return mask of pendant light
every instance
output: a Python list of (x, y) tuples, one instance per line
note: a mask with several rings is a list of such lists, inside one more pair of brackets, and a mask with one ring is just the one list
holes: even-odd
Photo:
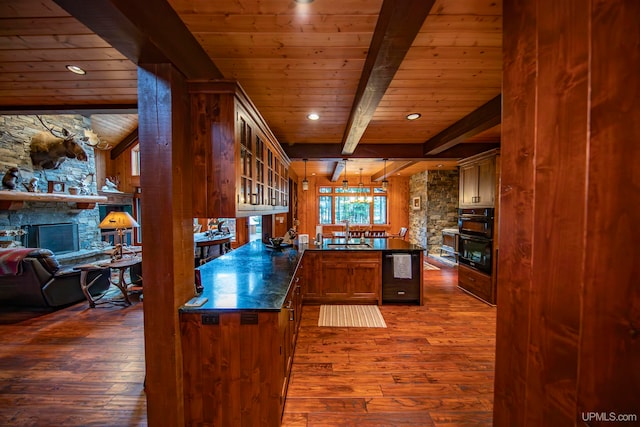
[(360, 190), (361, 192), (364, 186), (362, 180), (362, 174), (363, 168), (360, 168), (360, 181), (358, 185), (361, 190)]
[(307, 159), (303, 159), (304, 163), (304, 179), (302, 182), (302, 190), (304, 191), (308, 191), (309, 187), (309, 183), (307, 179), (307, 173), (306, 169), (307, 163)]
[(347, 178), (347, 159), (344, 159), (344, 161), (345, 169), (344, 167), (345, 172), (345, 176), (343, 181), (342, 182), (342, 188), (346, 190), (348, 189), (349, 184)]
[(385, 157), (384, 162), (384, 173), (382, 183), (382, 187), (386, 192), (388, 185), (388, 181), (386, 178), (386, 163), (387, 159)]

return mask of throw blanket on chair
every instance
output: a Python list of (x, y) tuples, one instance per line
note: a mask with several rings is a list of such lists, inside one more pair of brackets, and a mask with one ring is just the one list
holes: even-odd
[(12, 248), (8, 249), (0, 249), (0, 275), (10, 275), (8, 274), (16, 275), (20, 273), (20, 264), (23, 259), (30, 253), (35, 249), (33, 248)]

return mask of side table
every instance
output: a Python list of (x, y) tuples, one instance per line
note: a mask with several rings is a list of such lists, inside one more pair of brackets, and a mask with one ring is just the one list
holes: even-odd
[(91, 308), (95, 308), (96, 302), (104, 296), (104, 294), (95, 299), (89, 292), (90, 287), (96, 282), (97, 278), (96, 278), (89, 283), (87, 283), (88, 272), (91, 271), (107, 267), (118, 272), (118, 281), (116, 282), (111, 281), (111, 276), (109, 279), (110, 283), (116, 286), (121, 292), (127, 305), (131, 304), (128, 293), (128, 287), (132, 283), (126, 283), (124, 279), (125, 272), (131, 267), (138, 264), (142, 261), (141, 257), (133, 257), (129, 258), (125, 258), (97, 265), (84, 265), (75, 267), (75, 269), (81, 271), (80, 280), (81, 289), (87, 300)]

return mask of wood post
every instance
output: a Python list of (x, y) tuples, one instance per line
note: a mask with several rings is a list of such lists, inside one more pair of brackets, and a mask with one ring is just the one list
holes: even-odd
[(189, 107), (186, 86), (183, 76), (169, 64), (141, 65), (138, 72), (139, 108), (139, 137), (142, 162), (141, 166), (143, 250), (144, 305), (147, 417), (149, 425), (184, 425), (182, 357), (178, 313), (178, 308), (194, 295), (194, 248), (192, 220), (191, 163), (191, 146), (189, 134)]

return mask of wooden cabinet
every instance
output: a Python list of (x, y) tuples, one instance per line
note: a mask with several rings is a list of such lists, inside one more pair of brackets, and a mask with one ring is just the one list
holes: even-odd
[(339, 251), (341, 252), (323, 252), (322, 257), (322, 283), (321, 298), (327, 302), (363, 302), (376, 303), (380, 302), (381, 276), (381, 252), (376, 252)]
[(470, 268), (463, 264), (458, 264), (458, 286), (464, 290), (481, 299), (491, 304), (496, 304), (496, 295), (495, 282), (492, 277), (477, 270)]
[(180, 313), (180, 322), (184, 369), (185, 425), (254, 426), (261, 425), (276, 426), (280, 424), (290, 377), (291, 369), (301, 316), (302, 304), (301, 287), (303, 278), (296, 273), (290, 287), (282, 309), (278, 311), (246, 310), (195, 313), (197, 312)]
[(309, 301), (318, 300), (322, 295), (322, 252), (312, 251), (305, 251), (299, 269), (303, 272), (302, 295), (304, 301)]
[(468, 158), (458, 163), (460, 167), (459, 192), (459, 204), (461, 208), (476, 207), (493, 207), (495, 203), (496, 187), (496, 160), (497, 150), (492, 151)]
[(290, 162), (280, 145), (253, 104), (235, 81), (217, 81), (213, 82), (191, 82), (189, 88), (191, 103), (191, 130), (193, 138), (194, 175), (193, 192), (194, 217), (241, 217), (288, 212), (289, 186), (288, 170)]

